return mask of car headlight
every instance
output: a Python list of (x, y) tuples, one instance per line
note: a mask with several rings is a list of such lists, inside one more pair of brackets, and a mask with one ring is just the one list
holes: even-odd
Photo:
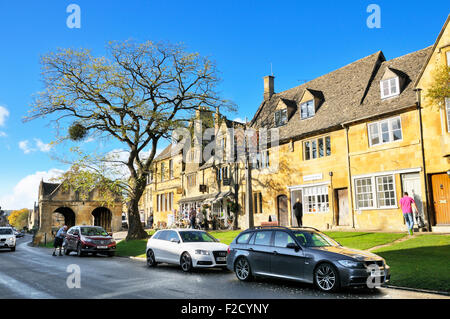
[(10, 241), (12, 242), (16, 239), (14, 237), (10, 237), (9, 240)]
[(195, 250), (195, 254), (200, 255), (210, 255), (210, 252), (206, 250)]
[(339, 260), (338, 262), (343, 266), (349, 268), (359, 268), (361, 264), (358, 262), (350, 260)]
[(87, 238), (83, 240), (86, 242), (92, 243), (94, 241), (91, 239)]

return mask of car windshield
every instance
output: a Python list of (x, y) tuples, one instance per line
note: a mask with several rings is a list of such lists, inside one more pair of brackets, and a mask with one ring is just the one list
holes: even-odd
[(183, 242), (216, 242), (216, 239), (206, 232), (198, 231), (181, 231), (179, 232)]
[(81, 227), (81, 234), (85, 236), (108, 236), (108, 234), (103, 228), (99, 227)]
[(5, 228), (7, 229), (3, 228), (5, 229), (0, 229), (0, 235), (8, 235), (13, 234), (13, 233), (12, 229), (9, 229)]
[(334, 246), (336, 247), (341, 245), (332, 239), (324, 234), (308, 231), (294, 231), (295, 236), (300, 242), (304, 247), (321, 247)]

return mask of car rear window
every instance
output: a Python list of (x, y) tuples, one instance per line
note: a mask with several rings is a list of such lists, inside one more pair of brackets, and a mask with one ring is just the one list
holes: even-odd
[(250, 238), (253, 233), (251, 232), (247, 233), (245, 233), (239, 236), (236, 241), (237, 244), (246, 244), (248, 243)]

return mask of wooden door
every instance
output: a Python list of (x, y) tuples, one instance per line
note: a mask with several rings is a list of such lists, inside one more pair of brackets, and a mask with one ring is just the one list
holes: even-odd
[(350, 226), (351, 222), (350, 217), (348, 201), (348, 188), (344, 189), (337, 190), (338, 204), (338, 225), (341, 226)]
[(432, 181), (433, 199), (435, 215), (436, 225), (450, 225), (450, 177), (445, 173), (442, 174), (432, 175)]
[(288, 200), (286, 195), (281, 195), (277, 197), (278, 209), (278, 215), (279, 225), (282, 226), (288, 227), (289, 225), (288, 206)]

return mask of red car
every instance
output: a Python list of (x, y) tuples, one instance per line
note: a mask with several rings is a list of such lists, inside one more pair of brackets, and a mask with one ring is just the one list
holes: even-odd
[(78, 257), (84, 256), (89, 253), (95, 255), (98, 253), (107, 255), (111, 257), (115, 255), (116, 246), (116, 242), (113, 240), (112, 235), (107, 232), (100, 226), (72, 226), (67, 232), (65, 240), (64, 238), (63, 246), (65, 255), (69, 255), (73, 251), (77, 252)]

